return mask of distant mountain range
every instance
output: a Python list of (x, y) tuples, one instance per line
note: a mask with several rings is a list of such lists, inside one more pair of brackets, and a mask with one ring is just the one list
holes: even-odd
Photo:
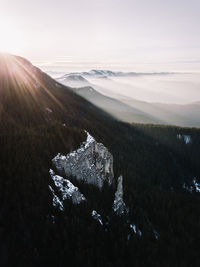
[(171, 72), (124, 72), (118, 71), (102, 70), (95, 69), (85, 72), (70, 72), (65, 75), (68, 76), (72, 76), (70, 75), (76, 76), (80, 76), (78, 75), (89, 77), (103, 78), (112, 77), (126, 77), (148, 75), (165, 75), (174, 74)]
[(72, 87), (75, 92), (83, 97), (92, 103), (101, 108), (115, 117), (125, 122), (164, 124), (176, 125), (188, 127), (200, 127), (200, 102), (197, 102), (185, 105), (175, 104), (151, 103), (130, 98), (125, 98), (119, 95), (111, 97), (107, 96), (101, 93), (102, 92), (108, 93), (109, 89), (98, 86), (90, 82), (86, 79), (91, 77), (106, 79), (110, 77), (121, 77), (139, 75), (166, 75), (170, 73), (141, 73), (139, 74), (132, 72), (127, 73), (123, 72), (114, 72), (106, 70), (93, 70), (86, 72), (65, 74), (65, 75), (57, 79), (57, 81), (65, 85)]
[(89, 81), (85, 80), (87, 79), (85, 78), (79, 74), (67, 74), (63, 75), (63, 76), (56, 79), (59, 82), (65, 85), (72, 87), (80, 87), (90, 85)]

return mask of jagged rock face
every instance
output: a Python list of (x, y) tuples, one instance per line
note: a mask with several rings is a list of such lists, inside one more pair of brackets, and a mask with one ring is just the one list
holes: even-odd
[(120, 215), (124, 214), (126, 205), (125, 204), (123, 200), (123, 178), (121, 175), (118, 179), (118, 183), (117, 190), (115, 193), (115, 197), (113, 206), (113, 210), (119, 215)]
[(84, 141), (79, 149), (70, 153), (65, 156), (61, 155), (60, 153), (52, 160), (58, 170), (60, 171), (64, 170), (65, 174), (68, 176), (74, 176), (77, 180), (81, 180), (89, 184), (93, 184), (97, 186), (101, 189), (106, 180), (110, 186), (113, 182), (114, 178), (113, 167), (113, 157), (106, 147), (101, 143), (97, 143), (95, 139), (87, 132), (87, 139), (85, 143)]
[(55, 192), (53, 188), (50, 185), (49, 188), (53, 195), (53, 205), (56, 206), (58, 206), (62, 211), (64, 208), (63, 201), (67, 199), (71, 199), (74, 205), (75, 204), (80, 204), (81, 202), (86, 200), (86, 199), (83, 194), (82, 195), (77, 186), (76, 188), (69, 180), (63, 178), (63, 177), (56, 175), (55, 174), (52, 169), (49, 172), (51, 177), (54, 182), (54, 183), (61, 195), (61, 198), (58, 197)]
[[(60, 154), (60, 153), (52, 160), (58, 171), (63, 172), (68, 176), (74, 176), (77, 180), (81, 180), (88, 184), (93, 184), (101, 189), (106, 180), (110, 186), (114, 182), (113, 164), (113, 157), (106, 147), (101, 143), (97, 143), (95, 139), (87, 132), (87, 140), (81, 144), (80, 148), (70, 153), (65, 156)], [(70, 181), (61, 177), (62, 176), (53, 175), (52, 178), (55, 184), (59, 189), (65, 199), (70, 197), (75, 204), (79, 203), (86, 199), (79, 191), (77, 187), (76, 190), (72, 190), (68, 189), (67, 193), (63, 186), (65, 181), (67, 181), (67, 185), (70, 189), (73, 185), (69, 185)], [(123, 179), (121, 175), (118, 179), (117, 192), (116, 190), (115, 197), (113, 207), (114, 212), (118, 215), (124, 214), (126, 206), (123, 200)], [(102, 222), (101, 215), (94, 210), (93, 210), (91, 216), (101, 224), (103, 224)], [(62, 209), (63, 204), (58, 198), (52, 190), (52, 188), (50, 188), (54, 196), (54, 203), (58, 204)], [(70, 195), (69, 192), (73, 192)]]

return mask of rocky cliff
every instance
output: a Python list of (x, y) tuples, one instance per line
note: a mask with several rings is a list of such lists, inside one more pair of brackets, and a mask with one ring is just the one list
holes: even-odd
[[(114, 181), (113, 162), (113, 157), (106, 147), (101, 143), (97, 143), (95, 139), (87, 132), (87, 137), (86, 141), (81, 144), (80, 148), (70, 153), (65, 156), (60, 154), (60, 153), (52, 160), (57, 169), (60, 173), (64, 172), (66, 176), (74, 176), (77, 180), (81, 180), (88, 184), (96, 185), (100, 190), (106, 181), (110, 185), (112, 185)], [(70, 197), (75, 204), (79, 203), (83, 200), (86, 198), (80, 193), (78, 188), (71, 190), (72, 186), (70, 185), (70, 181), (61, 177), (56, 175), (51, 171), (50, 173), (55, 184), (60, 190), (65, 199)], [(120, 215), (124, 214), (126, 206), (123, 200), (123, 179), (121, 175), (118, 179), (118, 183), (116, 192), (114, 200), (113, 209), (116, 214)], [(99, 214), (94, 210), (91, 215), (97, 220), (102, 222)], [(54, 196), (54, 202), (59, 203), (58, 197), (54, 193), (51, 188), (50, 188)], [(66, 194), (66, 188), (63, 187), (64, 180), (66, 180), (69, 188)], [(63, 206), (59, 204), (62, 207)]]
[(80, 148), (70, 153), (65, 156), (59, 154), (52, 160), (58, 170), (59, 171), (63, 171), (68, 176), (74, 176), (77, 180), (81, 180), (89, 184), (93, 184), (97, 186), (101, 189), (104, 183), (106, 182), (110, 185), (112, 184), (114, 179), (113, 166), (113, 157), (106, 147), (101, 143), (97, 143), (95, 139), (87, 132), (87, 141), (83, 142)]
[(126, 206), (123, 200), (123, 178), (121, 175), (118, 179), (118, 183), (117, 190), (115, 193), (115, 197), (113, 206), (113, 210), (119, 215), (121, 215), (125, 212), (125, 208)]
[(50, 186), (49, 187), (53, 195), (53, 205), (59, 207), (60, 211), (64, 209), (63, 201), (67, 199), (71, 199), (74, 205), (75, 204), (80, 204), (81, 202), (86, 200), (86, 199), (83, 194), (82, 195), (78, 188), (73, 185), (70, 181), (54, 173), (53, 170), (50, 170), (49, 172), (51, 177), (54, 182), (56, 188), (59, 193), (60, 197), (57, 195), (56, 194), (54, 189)]

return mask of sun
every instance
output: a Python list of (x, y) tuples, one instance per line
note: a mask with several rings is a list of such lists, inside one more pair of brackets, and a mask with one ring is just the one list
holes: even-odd
[(14, 23), (9, 22), (0, 20), (0, 52), (12, 53), (13, 54), (18, 54), (23, 50), (24, 46), (24, 42), (22, 33), (17, 27)]

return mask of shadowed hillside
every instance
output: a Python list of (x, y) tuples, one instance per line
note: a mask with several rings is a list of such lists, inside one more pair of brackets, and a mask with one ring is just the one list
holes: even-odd
[[(199, 228), (200, 216), (198, 211), (200, 207), (199, 183), (200, 175), (199, 155), (200, 151), (200, 130), (193, 128), (186, 128), (158, 125), (128, 124), (118, 121), (77, 94), (71, 89), (62, 85), (48, 76), (23, 58), (9, 55), (0, 55), (0, 148), (0, 259), (0, 266), (98, 266), (128, 266), (199, 266)], [(126, 213), (122, 216), (115, 214), (112, 207), (115, 190), (115, 183), (111, 186), (105, 184), (101, 191), (93, 185), (78, 181), (73, 177), (66, 177), (86, 196), (88, 200), (75, 206), (69, 198), (64, 201), (64, 210), (60, 210), (53, 205), (53, 197), (49, 186), (53, 187), (53, 182), (49, 174), (49, 168), (56, 170), (51, 160), (59, 153), (65, 155), (80, 147), (81, 143), (86, 140), (85, 129), (98, 141), (102, 143), (113, 154), (115, 178), (123, 174), (124, 198), (127, 209)], [(90, 214), (93, 209), (97, 210), (102, 216), (103, 226), (95, 221)]]

